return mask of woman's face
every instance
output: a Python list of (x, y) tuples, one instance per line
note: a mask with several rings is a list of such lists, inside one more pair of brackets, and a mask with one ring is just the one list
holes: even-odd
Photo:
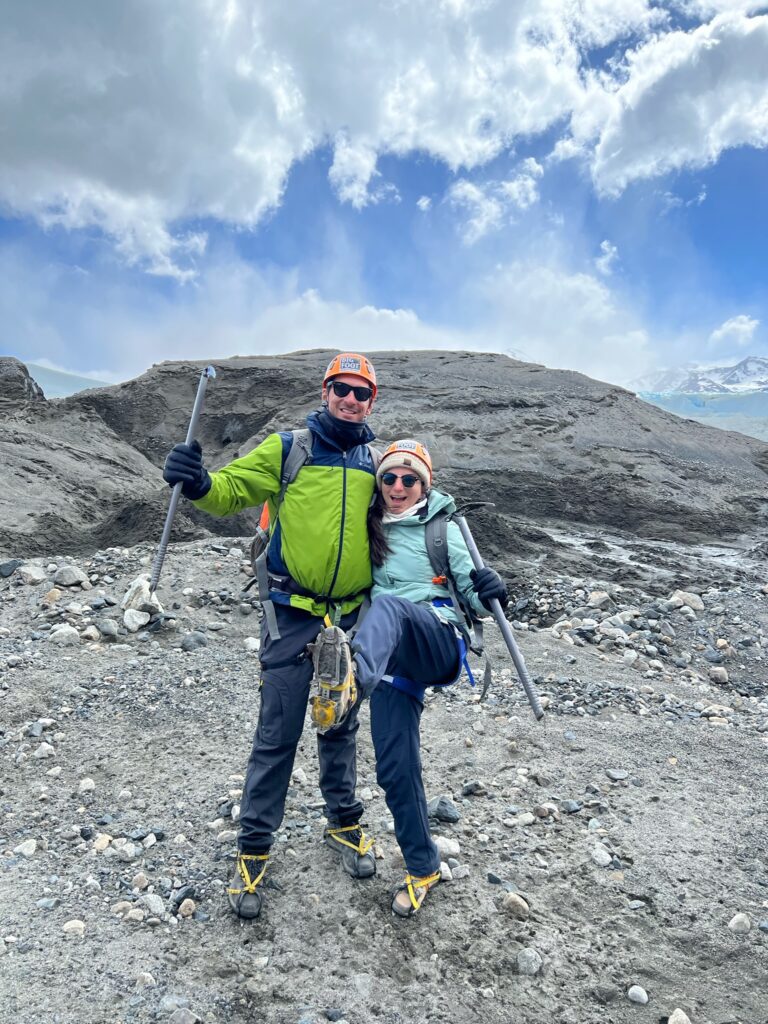
[(406, 511), (423, 498), (426, 489), (421, 479), (409, 469), (404, 467), (396, 467), (385, 472), (381, 479), (381, 491), (386, 511), (393, 513), (400, 513)]

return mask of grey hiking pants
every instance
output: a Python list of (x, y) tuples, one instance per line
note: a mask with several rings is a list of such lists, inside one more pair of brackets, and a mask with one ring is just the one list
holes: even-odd
[[(298, 609), (275, 603), (280, 639), (275, 641), (268, 634), (266, 619), (262, 625), (261, 661), (262, 672), (260, 713), (247, 770), (241, 809), (238, 844), (242, 853), (265, 853), (271, 847), (274, 833), (281, 823), (298, 743), (303, 730), (312, 674), (312, 661), (305, 651), (306, 645), (314, 641), (323, 626), (323, 620)], [(342, 826), (357, 823), (365, 809), (356, 795), (356, 750), (355, 737), (359, 724), (356, 709), (341, 726), (317, 736), (321, 789), (329, 820)], [(339, 624), (344, 631), (350, 629), (357, 619), (357, 611), (342, 618)]]

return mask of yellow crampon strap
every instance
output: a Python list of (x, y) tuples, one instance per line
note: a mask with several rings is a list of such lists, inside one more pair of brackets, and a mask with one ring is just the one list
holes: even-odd
[(328, 613), (325, 614), (324, 620), (325, 626), (331, 629), (334, 625)]
[[(430, 888), (440, 880), (442, 872), (438, 871), (428, 876), (419, 877), (413, 876), (410, 873), (406, 875), (404, 887), (408, 894), (414, 912), (418, 910)], [(424, 891), (419, 898), (416, 894), (416, 889), (422, 889), (423, 887)]]
[[(270, 854), (256, 855), (238, 853), (236, 862), (238, 872), (244, 884), (242, 888), (227, 888), (228, 894), (237, 895), (243, 893), (253, 894), (263, 878), (265, 873)], [(248, 861), (264, 862), (257, 876), (252, 879), (247, 864)]]
[[(361, 856), (365, 855), (374, 847), (374, 839), (366, 836), (358, 824), (344, 827), (334, 828), (327, 828), (327, 834), (341, 844), (346, 846), (354, 850)], [(359, 830), (360, 836), (359, 844), (350, 843), (347, 839), (341, 838), (342, 833), (347, 833)]]

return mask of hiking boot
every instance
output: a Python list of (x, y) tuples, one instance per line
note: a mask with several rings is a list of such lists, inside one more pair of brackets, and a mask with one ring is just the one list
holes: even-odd
[(418, 877), (408, 873), (403, 884), (397, 890), (392, 902), (392, 910), (395, 915), (406, 918), (414, 916), (421, 907), (429, 891), (441, 882), (441, 872), (439, 870), (431, 875)]
[(343, 630), (330, 624), (330, 619), (326, 617), (327, 626), (320, 633), (315, 643), (309, 646), (313, 663), (313, 676), (311, 684), (310, 715), (313, 726), (322, 734), (343, 723), (355, 706), (357, 699), (354, 666), (348, 639)]
[(374, 876), (376, 872), (375, 854), (373, 850), (374, 840), (364, 834), (359, 824), (344, 827), (332, 826), (327, 827), (324, 832), (324, 842), (340, 856), (343, 869), (353, 878), (368, 878)]
[(259, 917), (263, 903), (263, 895), (261, 886), (265, 873), (269, 854), (250, 854), (238, 853), (235, 868), (230, 884), (227, 890), (229, 904), (235, 914), (241, 918), (251, 920)]

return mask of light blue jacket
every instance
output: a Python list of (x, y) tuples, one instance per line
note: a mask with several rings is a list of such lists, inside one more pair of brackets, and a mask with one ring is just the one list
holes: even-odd
[[(374, 584), (371, 593), (372, 601), (383, 594), (395, 595), (417, 603), (431, 604), (434, 599), (450, 599), (450, 593), (446, 587), (432, 582), (434, 574), (427, 552), (425, 537), (425, 523), (443, 508), (452, 511), (455, 507), (451, 497), (433, 489), (429, 495), (427, 513), (423, 518), (416, 515), (395, 523), (384, 523), (384, 529), (390, 552), (383, 566), (373, 568)], [(473, 568), (470, 556), (458, 527), (453, 521), (447, 524), (447, 539), (450, 565), (457, 590), (466, 597), (479, 616), (489, 615), (475, 592), (469, 575)], [(463, 625), (463, 617), (449, 606), (435, 609), (440, 618), (458, 625)]]

